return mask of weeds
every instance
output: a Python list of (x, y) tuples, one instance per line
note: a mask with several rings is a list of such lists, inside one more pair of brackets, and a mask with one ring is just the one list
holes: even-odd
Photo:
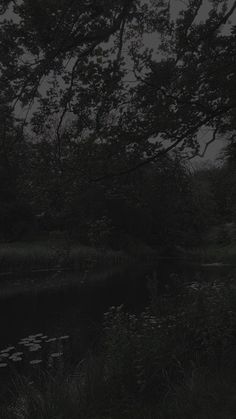
[(157, 296), (146, 310), (138, 315), (131, 314), (125, 311), (123, 306), (111, 307), (105, 314), (101, 341), (95, 353), (91, 353), (70, 373), (63, 371), (33, 382), (20, 382), (14, 392), (14, 399), (1, 411), (1, 419), (116, 419), (122, 418), (133, 419), (209, 419), (235, 419), (236, 401), (234, 391), (236, 379), (235, 368), (235, 338), (236, 316), (235, 304), (236, 298), (233, 284), (223, 284), (216, 282), (201, 284), (193, 287), (184, 285), (178, 294), (166, 297), (166, 304), (158, 306)]

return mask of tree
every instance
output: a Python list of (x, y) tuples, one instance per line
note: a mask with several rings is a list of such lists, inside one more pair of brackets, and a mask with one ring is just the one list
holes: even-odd
[[(135, 92), (136, 110), (137, 118), (142, 118), (147, 133), (161, 139), (171, 141), (171, 147), (179, 146), (181, 150), (194, 149), (195, 154), (199, 153), (199, 132), (201, 128), (209, 128), (212, 132), (212, 137), (208, 143), (214, 141), (218, 133), (231, 135), (235, 128), (232, 122), (236, 104), (235, 97), (235, 89), (231, 90), (235, 83), (236, 78), (235, 71), (235, 52), (236, 40), (234, 27), (229, 35), (223, 35), (220, 30), (231, 14), (235, 11), (236, 3), (226, 12), (227, 2), (211, 2), (213, 6), (205, 22), (196, 23), (196, 18), (202, 5), (203, 1), (189, 1), (186, 10), (181, 12), (179, 18), (174, 22), (166, 15), (164, 19), (165, 27), (162, 33), (162, 41), (159, 48), (164, 58), (157, 60), (134, 51), (136, 76), (140, 82)], [(143, 78), (140, 74), (145, 71)]]
[[(168, 153), (175, 150), (191, 157), (200, 152), (200, 133), (203, 128), (212, 132), (208, 144), (221, 135), (231, 140), (235, 134), (235, 65), (236, 29), (231, 25), (225, 33), (222, 29), (236, 10), (236, 2), (209, 0), (210, 13), (202, 23), (198, 18), (203, 2), (199, 0), (188, 0), (177, 18), (172, 15), (170, 0), (122, 0), (106, 3), (102, 0), (91, 1), (41, 0), (1, 0), (0, 46), (1, 122), (0, 134), (2, 163), (5, 179), (10, 179), (10, 169), (14, 185), (7, 187), (9, 195), (14, 190), (17, 197), (24, 197), (35, 215), (47, 214), (48, 229), (60, 227), (73, 229), (75, 223), (82, 228), (91, 222), (95, 224), (104, 215), (116, 225), (121, 226), (120, 214), (114, 209), (119, 201), (129, 225), (123, 225), (124, 230), (142, 238), (158, 235), (163, 238), (177, 237), (176, 224), (190, 226), (189, 215), (181, 216), (180, 211), (185, 205), (186, 200), (181, 192), (181, 187), (189, 195), (185, 172)], [(144, 181), (150, 194), (156, 194), (153, 200), (138, 187)], [(147, 37), (158, 40), (153, 49), (144, 43)], [(170, 197), (172, 193), (175, 197), (176, 218), (172, 213)], [(162, 221), (169, 211), (168, 235), (163, 229), (167, 226)], [(147, 168), (137, 175), (137, 168)], [(145, 221), (145, 227), (139, 222), (142, 217)], [(179, 180), (180, 184), (175, 183), (175, 173)]]
[(214, 191), (218, 207), (218, 211), (221, 215), (222, 220), (226, 222), (235, 222), (236, 218), (236, 195), (235, 191), (236, 171), (236, 160), (235, 137), (234, 134), (231, 138), (231, 142), (226, 146), (221, 154), (221, 167), (217, 171), (214, 182)]
[[(162, 0), (154, 1), (128, 0), (111, 1), (105, 4), (103, 0), (88, 2), (43, 0), (2, 1), (1, 13), (3, 20), (1, 26), (1, 83), (3, 87), (4, 101), (14, 115), (17, 108), (25, 111), (20, 123), (24, 128), (27, 123), (39, 134), (49, 122), (53, 113), (57, 118), (57, 158), (60, 163), (63, 123), (66, 118), (72, 120), (78, 138), (82, 138), (91, 144), (106, 145), (112, 158), (106, 162), (102, 172), (92, 174), (91, 178), (98, 178), (135, 169), (155, 159), (160, 155), (177, 146), (186, 151), (190, 149), (195, 153), (199, 152), (199, 131), (204, 126), (212, 131), (212, 142), (218, 134), (232, 134), (234, 129), (235, 105), (235, 28), (224, 35), (221, 30), (235, 12), (236, 2), (230, 7), (229, 1), (209, 0), (210, 12), (203, 23), (197, 20), (203, 2), (199, 0), (189, 0), (177, 18), (172, 17), (169, 1)], [(144, 46), (142, 40), (147, 34), (161, 38), (154, 51)], [(135, 150), (132, 159), (122, 159), (132, 145)], [(121, 163), (114, 169), (114, 161), (118, 152)], [(126, 83), (130, 72), (127, 63), (131, 66), (132, 83)], [(155, 137), (156, 143), (149, 144)]]
[(33, 222), (32, 212), (24, 188), (22, 188), (22, 180), (25, 175), (25, 170), (27, 166), (27, 159), (24, 158), (27, 156), (27, 143), (19, 131), (14, 125), (14, 121), (8, 115), (3, 113), (1, 116), (0, 135), (0, 198), (1, 202), (0, 211), (0, 240), (14, 240), (19, 238), (24, 233), (29, 232)]

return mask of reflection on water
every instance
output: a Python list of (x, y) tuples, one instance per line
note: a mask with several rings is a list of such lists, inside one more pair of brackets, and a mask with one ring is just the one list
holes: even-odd
[(42, 360), (40, 359), (36, 359), (29, 362), (32, 366), (33, 365), (37, 364), (42, 363)]

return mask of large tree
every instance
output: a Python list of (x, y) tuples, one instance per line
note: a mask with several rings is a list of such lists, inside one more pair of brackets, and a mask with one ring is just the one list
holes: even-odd
[[(197, 19), (205, 2), (198, 0), (188, 0), (178, 16), (174, 15), (171, 1), (122, 0), (105, 2), (101, 0), (93, 1), (16, 0), (12, 1), (1, 0), (0, 51), (1, 107), (15, 118), (15, 125), (41, 135), (56, 121), (54, 133), (56, 149), (56, 164), (60, 172), (66, 148), (63, 141), (64, 122), (70, 121), (72, 131), (71, 140), (75, 143), (85, 142), (91, 147), (99, 145), (106, 155), (102, 165), (94, 165), (94, 170), (88, 174), (93, 179), (129, 171), (146, 164), (176, 146), (194, 153), (199, 152), (199, 134), (201, 129), (208, 129), (213, 132), (209, 141), (213, 141), (218, 133), (233, 135), (235, 128), (235, 84), (236, 30), (228, 22), (235, 12), (236, 2), (228, 1), (208, 0), (210, 11), (202, 22)], [(153, 48), (147, 47), (146, 39), (157, 40)]]

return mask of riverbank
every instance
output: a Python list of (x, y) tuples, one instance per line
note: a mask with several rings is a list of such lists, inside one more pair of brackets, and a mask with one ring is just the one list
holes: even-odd
[(145, 245), (143, 245), (129, 251), (118, 250), (114, 250), (107, 248), (103, 248), (87, 246), (77, 243), (71, 243), (63, 241), (52, 241), (46, 240), (42, 241), (3, 243), (0, 244), (0, 275), (10, 275), (15, 273), (44, 272), (56, 272), (64, 270), (69, 270), (79, 272), (105, 267), (115, 266), (132, 261), (141, 259), (145, 261), (153, 260), (157, 255), (157, 251)]
[(221, 245), (211, 244), (197, 248), (185, 251), (186, 257), (188, 257), (195, 261), (205, 264), (212, 263), (236, 265), (236, 243), (234, 242), (226, 245)]
[[(34, 372), (24, 379), (23, 374), (16, 376), (14, 385), (10, 387), (8, 400), (5, 391), (0, 406), (0, 417), (6, 419), (37, 419), (47, 418), (74, 419), (174, 419), (204, 418), (208, 417), (233, 419), (236, 408), (233, 390), (236, 382), (235, 371), (235, 341), (236, 313), (235, 306), (236, 296), (233, 281), (214, 276), (214, 281), (205, 281), (201, 272), (189, 272), (188, 281), (178, 273), (178, 283), (157, 293), (154, 282), (144, 302), (145, 287), (141, 284), (146, 280), (136, 259), (136, 275), (130, 265), (130, 271), (112, 276), (112, 269), (119, 271), (122, 265), (99, 271), (74, 272), (69, 280), (70, 273), (58, 270), (55, 274), (50, 273), (47, 278), (27, 275), (19, 276), (16, 291), (29, 296), (25, 298), (19, 294), (19, 301), (12, 299), (12, 306), (6, 299), (2, 305), (2, 323), (11, 332), (14, 326), (17, 330), (28, 320), (32, 323), (24, 333), (19, 332), (17, 339), (40, 332), (52, 337), (45, 328), (52, 317), (52, 313), (63, 320), (63, 335), (72, 336), (68, 327), (75, 327), (75, 357), (60, 358), (59, 368), (46, 373), (39, 362), (32, 366)], [(96, 336), (96, 346), (89, 347), (80, 359), (78, 346), (85, 346), (78, 324), (89, 310), (95, 319), (101, 318), (101, 328), (94, 332), (93, 342)], [(178, 271), (170, 269), (154, 275), (153, 279), (168, 283)], [(138, 307), (140, 295), (140, 310), (129, 309), (129, 303), (137, 299), (133, 306)], [(63, 310), (67, 303), (69, 308), (68, 323), (64, 325), (66, 314)], [(196, 275), (197, 282), (190, 286), (186, 283)], [(37, 352), (34, 361), (42, 361)], [(30, 298), (32, 292), (38, 293), (35, 299)], [(8, 292), (14, 291), (12, 282)], [(5, 343), (12, 343), (8, 335)], [(168, 269), (172, 263), (166, 260)], [(62, 292), (53, 292), (60, 287)], [(55, 334), (54, 319), (52, 325)], [(70, 283), (72, 288), (68, 295)], [(106, 282), (105, 287), (99, 285)], [(7, 362), (3, 357), (3, 364)], [(38, 319), (37, 325), (34, 316)]]
[(127, 255), (121, 251), (114, 251), (107, 249), (94, 248), (76, 243), (67, 243), (63, 241), (52, 241), (47, 240), (43, 241), (23, 242), (5, 243), (1, 243), (0, 248), (0, 272), (1, 276), (5, 275), (9, 275), (17, 273), (44, 272), (56, 272), (64, 270), (80, 271), (84, 271), (103, 266), (113, 266), (121, 263), (127, 260)]
[(48, 294), (61, 292), (72, 289), (78, 290), (82, 288), (98, 284), (103, 284), (116, 274), (125, 269), (126, 265), (109, 267), (105, 270), (101, 270), (97, 273), (87, 270), (80, 272), (74, 272), (70, 270), (44, 270), (40, 269), (36, 271), (32, 271), (29, 273), (22, 276), (24, 274), (2, 275), (0, 294), (0, 300), (3, 300), (18, 297), (36, 296), (42, 294), (48, 293)]
[(0, 411), (2, 419), (29, 419), (55, 418), (70, 419), (183, 419), (195, 418), (234, 419), (236, 408), (234, 390), (236, 382), (235, 367), (235, 305), (232, 305), (232, 298), (236, 291), (230, 286), (219, 282), (215, 284), (206, 284), (197, 288), (183, 288), (179, 294), (157, 297), (148, 308), (138, 315), (127, 312), (122, 306), (110, 308), (105, 314), (100, 338), (95, 350), (88, 352), (86, 357), (76, 365), (62, 366), (50, 374), (40, 371), (36, 363), (34, 376), (27, 379), (18, 378), (11, 391), (10, 402), (5, 398)]
[(26, 380), (17, 380), (15, 387), (15, 399), (11, 405), (0, 410), (3, 419), (32, 419), (56, 418), (65, 419), (185, 419), (204, 419), (208, 418), (221, 419), (234, 419), (236, 406), (234, 393), (235, 379), (228, 369), (215, 369), (201, 368), (194, 370), (185, 371), (185, 376), (182, 382), (178, 384), (169, 385), (169, 389), (160, 397), (155, 400), (145, 402), (140, 395), (129, 399), (128, 395), (114, 395), (116, 383), (106, 382), (102, 364), (97, 364), (97, 359), (91, 357), (83, 371), (83, 381), (71, 376), (66, 378), (59, 375), (49, 378), (46, 387), (39, 384), (31, 384)]
[(63, 241), (36, 241), (34, 242), (2, 243), (0, 246), (0, 279), (1, 285), (0, 298), (8, 297), (12, 295), (31, 293), (38, 293), (46, 290), (51, 291), (61, 289), (75, 285), (79, 286), (92, 281), (99, 282), (103, 282), (121, 269), (137, 264), (154, 264), (157, 257), (157, 252), (147, 247), (140, 248), (132, 252), (116, 251), (109, 249), (88, 247), (77, 243), (67, 243)]

